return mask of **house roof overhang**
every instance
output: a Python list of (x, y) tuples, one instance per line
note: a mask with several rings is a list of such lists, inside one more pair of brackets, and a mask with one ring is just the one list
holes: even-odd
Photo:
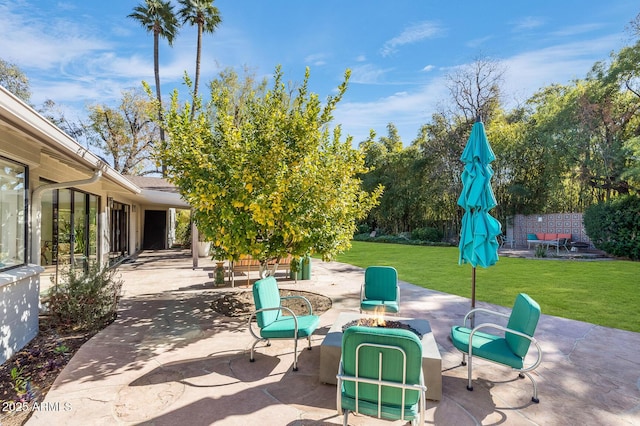
[(37, 142), (41, 147), (43, 153), (73, 167), (86, 169), (89, 174), (93, 174), (97, 170), (101, 170), (103, 178), (113, 183), (120, 190), (130, 194), (141, 194), (141, 188), (119, 173), (96, 155), (81, 145), (23, 101), (0, 85), (0, 125), (12, 132), (18, 132)]

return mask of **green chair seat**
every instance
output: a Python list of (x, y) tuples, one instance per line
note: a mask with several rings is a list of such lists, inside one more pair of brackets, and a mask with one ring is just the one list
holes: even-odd
[(393, 313), (399, 313), (399, 304), (394, 301), (370, 300), (363, 300), (361, 303), (361, 311), (378, 311), (382, 309), (384, 312)]
[[(396, 420), (402, 418), (402, 408), (399, 406), (383, 405), (381, 408), (381, 418), (388, 420)], [(373, 417), (377, 417), (378, 413), (378, 403), (361, 400), (358, 404), (358, 412), (361, 414)], [(414, 404), (409, 406), (405, 406), (404, 411), (404, 420), (411, 420), (418, 419), (420, 414), (419, 403), (417, 402)], [(344, 396), (342, 398), (342, 409), (356, 412), (356, 403), (355, 398)]]
[[(523, 359), (512, 352), (509, 347), (505, 338), (482, 332), (476, 332), (473, 337), (472, 348), (473, 355), (483, 358), (518, 369), (523, 367)], [(469, 337), (472, 330), (468, 328), (460, 326), (454, 326), (451, 330), (451, 335), (452, 341), (455, 347), (464, 353), (468, 353)]]
[[(260, 329), (260, 336), (266, 339), (280, 339), (293, 338), (295, 329), (294, 318), (290, 316), (282, 317), (268, 325)], [(298, 338), (305, 338), (311, 336), (318, 326), (320, 321), (319, 315), (306, 315), (304, 316), (297, 316), (298, 326)]]

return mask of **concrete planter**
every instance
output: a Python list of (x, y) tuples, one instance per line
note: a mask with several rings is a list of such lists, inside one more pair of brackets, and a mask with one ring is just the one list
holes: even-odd
[(209, 257), (210, 253), (210, 242), (198, 242), (197, 245), (198, 257)]

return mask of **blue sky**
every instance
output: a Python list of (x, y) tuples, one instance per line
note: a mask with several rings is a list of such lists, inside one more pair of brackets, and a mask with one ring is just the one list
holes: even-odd
[[(590, 0), (487, 1), (379, 0), (216, 0), (223, 21), (216, 33), (204, 37), (202, 81), (207, 82), (225, 67), (235, 67), (240, 73), (245, 66), (255, 71), (258, 76), (270, 76), (277, 64), (282, 66), (287, 81), (301, 82), (306, 65), (311, 69), (311, 89), (323, 99), (335, 91), (348, 67), (353, 71), (349, 88), (335, 115), (335, 124), (342, 124), (344, 134), (353, 135), (355, 144), (364, 139), (372, 128), (380, 135), (386, 135), (386, 124), (393, 121), (406, 145), (414, 139), (421, 125), (428, 122), (435, 110), (449, 102), (444, 76), (482, 56), (501, 61), (506, 70), (503, 90), (505, 104), (514, 105), (525, 100), (538, 89), (552, 83), (564, 84), (575, 78), (583, 78), (596, 61), (606, 60), (611, 52), (631, 43), (627, 25), (640, 11), (637, 0), (594, 1)], [(124, 0), (0, 0), (0, 57), (19, 66), (30, 78), (33, 104), (39, 105), (48, 98), (54, 100), (70, 119), (82, 118), (85, 105), (98, 102), (116, 105), (122, 89), (140, 86), (142, 80), (153, 83), (153, 37), (127, 16), (140, 1)], [(160, 54), (162, 91), (167, 94), (174, 88), (185, 91), (182, 79), (185, 70), (194, 74), (196, 35), (194, 28), (184, 27), (171, 48), (162, 42)]]

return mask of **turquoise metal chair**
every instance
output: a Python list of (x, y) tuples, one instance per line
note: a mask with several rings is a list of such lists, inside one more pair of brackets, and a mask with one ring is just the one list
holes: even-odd
[(398, 275), (395, 268), (388, 266), (370, 266), (365, 269), (365, 274), (364, 281), (361, 287), (360, 302), (360, 312), (378, 312), (396, 314), (400, 311), (399, 303), (400, 299), (400, 292), (398, 282)]
[[(509, 318), (508, 322), (506, 327), (491, 323), (483, 323), (472, 329), (462, 326), (455, 326), (451, 328), (451, 336), (454, 346), (463, 353), (462, 365), (467, 364), (465, 358), (468, 354), (468, 390), (473, 390), (472, 379), (472, 361), (475, 356), (517, 370), (521, 379), (525, 375), (530, 379), (533, 385), (533, 402), (539, 402), (536, 382), (529, 373), (539, 366), (542, 360), (542, 350), (534, 335), (541, 312), (538, 303), (522, 292), (517, 296), (510, 315), (481, 308), (477, 308), (468, 312), (464, 319), (464, 325), (476, 312), (482, 312), (502, 317)], [(534, 362), (525, 366), (525, 358), (532, 342), (536, 346), (537, 356)], [(495, 330), (505, 333), (493, 334), (484, 330)]]
[(344, 426), (348, 424), (348, 412), (376, 417), (380, 419), (410, 421), (414, 423), (424, 424), (426, 407), (426, 389), (422, 368), (422, 345), (420, 339), (413, 332), (403, 329), (354, 326), (346, 329), (343, 335), (341, 360), (337, 376), (337, 408), (340, 415), (344, 414)]
[[(311, 350), (311, 336), (319, 324), (319, 316), (313, 314), (310, 302), (302, 296), (296, 296), (280, 297), (279, 291), (276, 280), (272, 275), (255, 282), (253, 286), (253, 294), (256, 311), (251, 314), (248, 325), (250, 333), (254, 336), (255, 340), (251, 348), (250, 361), (254, 362), (254, 353), (256, 344), (264, 340), (270, 346), (269, 339), (294, 339), (294, 358), (293, 371), (297, 371), (297, 345), (298, 339), (307, 338), (308, 342), (308, 349)], [(309, 315), (298, 316), (290, 309), (281, 305), (281, 300), (294, 298), (299, 299), (306, 303)], [(253, 329), (254, 318), (259, 330), (259, 334)]]

